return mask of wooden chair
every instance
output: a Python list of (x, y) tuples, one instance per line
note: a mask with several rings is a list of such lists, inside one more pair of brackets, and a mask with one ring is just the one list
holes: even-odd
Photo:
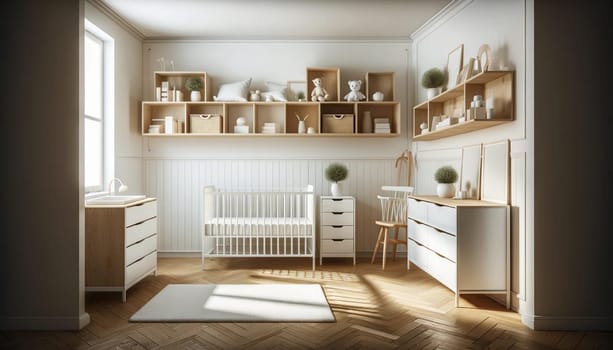
[[(371, 263), (374, 263), (380, 245), (383, 245), (382, 264), (384, 270), (386, 262), (387, 242), (392, 243), (392, 260), (396, 260), (395, 259), (398, 244), (407, 245), (407, 240), (399, 239), (399, 230), (402, 228), (407, 229), (407, 196), (413, 192), (413, 187), (407, 186), (383, 186), (381, 189), (391, 194), (387, 196), (378, 195), (381, 205), (381, 219), (376, 221), (376, 225), (380, 227), (379, 232), (372, 256)], [(390, 229), (394, 229), (394, 238), (388, 237)]]

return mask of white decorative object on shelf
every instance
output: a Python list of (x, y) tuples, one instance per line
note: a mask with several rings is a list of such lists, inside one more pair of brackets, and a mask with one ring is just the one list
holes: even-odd
[(384, 94), (382, 92), (378, 91), (372, 94), (374, 95), (372, 97), (374, 102), (375, 101), (383, 101), (384, 99)]
[(241, 126), (246, 124), (246, 119), (243, 117), (238, 117), (236, 120), (236, 125), (237, 125)]
[(260, 91), (258, 90), (254, 90), (250, 91), (250, 96), (249, 100), (252, 101), (260, 101), (261, 97), (260, 96)]
[(312, 80), (312, 81), (315, 87), (313, 89), (311, 93), (311, 97), (312, 101), (317, 102), (322, 102), (326, 101), (329, 97), (329, 95), (325, 88), (323, 87), (323, 83), (322, 78), (316, 78)]
[(361, 80), (352, 80), (348, 81), (348, 83), (350, 90), (350, 92), (345, 95), (343, 98), (349, 102), (354, 101), (359, 101), (365, 99), (366, 97), (360, 90), (362, 82)]
[(301, 119), (299, 115), (296, 112), (296, 117), (298, 120), (298, 133), (301, 134), (307, 133), (306, 132), (306, 128), (305, 123), (306, 119), (310, 116), (308, 114), (303, 118)]

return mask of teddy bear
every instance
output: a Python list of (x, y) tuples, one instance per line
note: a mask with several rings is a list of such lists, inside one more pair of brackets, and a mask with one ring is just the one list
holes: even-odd
[(361, 86), (362, 82), (361, 80), (349, 80), (348, 83), (350, 89), (349, 93), (345, 95), (344, 99), (348, 101), (359, 101), (365, 99), (366, 96), (361, 92), (360, 91)]
[(311, 96), (312, 101), (317, 102), (322, 102), (328, 99), (329, 98), (329, 94), (328, 93), (323, 86), (323, 82), (321, 78), (316, 78), (312, 80), (312, 81), (315, 87), (314, 87), (312, 91)]

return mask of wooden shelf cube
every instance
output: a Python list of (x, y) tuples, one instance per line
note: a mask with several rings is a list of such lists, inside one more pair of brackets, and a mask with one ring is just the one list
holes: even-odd
[(385, 95), (383, 101), (395, 101), (395, 72), (367, 72), (365, 77), (367, 101), (373, 101), (373, 94), (376, 92), (381, 92)]
[(306, 68), (307, 80), (307, 84), (306, 99), (311, 102), (311, 94), (314, 88), (313, 79), (318, 78), (322, 79), (324, 89), (326, 90), (330, 97), (325, 101), (340, 101), (340, 68)]

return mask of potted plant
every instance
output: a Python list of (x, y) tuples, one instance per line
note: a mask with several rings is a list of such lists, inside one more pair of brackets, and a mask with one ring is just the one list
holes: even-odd
[(185, 87), (190, 91), (191, 91), (190, 97), (191, 101), (200, 101), (201, 99), (201, 94), (200, 90), (201, 90), (203, 86), (203, 82), (201, 78), (197, 77), (190, 77), (186, 80)]
[(300, 91), (296, 94), (296, 98), (297, 98), (299, 102), (303, 102), (305, 98), (305, 93), (301, 91)]
[(455, 192), (455, 188), (454, 183), (457, 181), (458, 175), (456, 171), (453, 167), (449, 166), (444, 166), (437, 169), (434, 175), (435, 180), (438, 183), (436, 191), (438, 196), (442, 198), (450, 198), (454, 196)]
[(423, 87), (427, 89), (427, 98), (430, 99), (441, 93), (441, 89), (445, 82), (445, 74), (441, 69), (437, 68), (432, 68), (423, 73), (421, 83)]
[(327, 180), (332, 182), (331, 187), (331, 193), (333, 197), (338, 197), (342, 196), (342, 190), (341, 185), (339, 182), (345, 180), (348, 174), (348, 170), (346, 166), (342, 164), (338, 163), (332, 163), (327, 167), (325, 171), (325, 175)]

